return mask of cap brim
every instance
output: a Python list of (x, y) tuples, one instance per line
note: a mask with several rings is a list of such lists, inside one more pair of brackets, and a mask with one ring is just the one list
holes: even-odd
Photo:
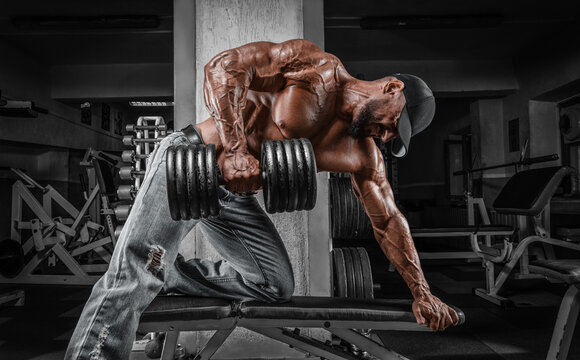
[(407, 154), (409, 147), (411, 137), (412, 133), (412, 127), (407, 109), (405, 105), (402, 111), (397, 125), (398, 137), (392, 140), (391, 145), (391, 149), (393, 156), (398, 157), (403, 157)]

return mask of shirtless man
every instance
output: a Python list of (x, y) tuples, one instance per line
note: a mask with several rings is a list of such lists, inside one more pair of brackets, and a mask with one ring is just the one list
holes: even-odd
[[(219, 54), (205, 66), (204, 98), (211, 117), (193, 128), (200, 142), (215, 144), (218, 161), (227, 186), (220, 188), (220, 216), (199, 220), (172, 221), (167, 203), (165, 169), (165, 156), (167, 147), (191, 143), (192, 139), (179, 130), (167, 136), (151, 155), (148, 170), (129, 217), (119, 238), (108, 271), (95, 285), (67, 349), (66, 359), (122, 359), (128, 357), (133, 339), (126, 334), (135, 334), (140, 314), (160, 291), (175, 291), (196, 296), (207, 296), (241, 300), (253, 299), (272, 302), (289, 300), (294, 288), (292, 268), (280, 236), (252, 193), (261, 188), (259, 157), (262, 142), (267, 139), (306, 138), (312, 143), (318, 171), (350, 172), (355, 195), (359, 198), (371, 220), (375, 236), (385, 254), (402, 276), (414, 297), (413, 310), (418, 322), (434, 330), (442, 330), (459, 321), (456, 312), (432, 295), (423, 274), (406, 219), (396, 207), (392, 191), (385, 175), (384, 160), (372, 137), (391, 142), (395, 156), (404, 156), (409, 148), (410, 137), (426, 128), (434, 116), (435, 104), (431, 91), (423, 81), (411, 75), (398, 74), (369, 82), (352, 78), (338, 59), (305, 40), (291, 40), (280, 44), (265, 42), (251, 43)], [(196, 224), (224, 260), (215, 262), (204, 259), (185, 259), (177, 252), (181, 240)]]

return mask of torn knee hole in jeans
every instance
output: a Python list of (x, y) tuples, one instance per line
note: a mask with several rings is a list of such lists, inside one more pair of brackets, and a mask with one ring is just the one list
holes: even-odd
[(163, 265), (163, 258), (165, 253), (165, 249), (158, 245), (150, 247), (146, 269), (150, 272), (156, 275), (158, 271), (162, 269)]
[(106, 339), (109, 334), (109, 329), (110, 325), (105, 325), (99, 334), (97, 341), (93, 349), (89, 354), (91, 360), (98, 360), (99, 357), (101, 352), (101, 348), (102, 348)]

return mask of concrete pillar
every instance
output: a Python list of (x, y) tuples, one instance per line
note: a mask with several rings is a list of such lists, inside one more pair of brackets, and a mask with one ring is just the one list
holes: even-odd
[[(330, 232), (328, 178), (329, 174), (325, 172), (317, 175), (317, 186), (318, 193), (316, 205), (314, 209), (308, 212), (308, 290), (307, 294), (313, 296), (329, 296), (331, 293), (331, 270), (330, 257), (322, 254), (329, 254), (331, 247), (331, 241)], [(324, 49), (324, 27), (323, 0), (308, 0), (303, 2), (303, 24), (304, 38), (313, 42), (318, 45), (321, 49)]]
[[(505, 154), (506, 154), (504, 137), (503, 106), (502, 99), (480, 99), (471, 104), (470, 110), (472, 138), (472, 153), (479, 160), (475, 162), (474, 168), (483, 167), (501, 164), (505, 162)], [(497, 194), (497, 189), (502, 185), (506, 175), (506, 168), (497, 168), (499, 169), (488, 170), (482, 173), (474, 173), (474, 180), (480, 179), (482, 183), (482, 192), (487, 206), (489, 207)]]
[[(176, 129), (186, 125), (189, 118), (201, 122), (208, 117), (202, 94), (203, 82), (203, 68), (208, 61), (219, 52), (254, 41), (266, 41), (279, 42), (304, 36), (323, 47), (323, 0), (199, 0), (195, 2), (188, 0), (174, 0), (175, 26), (175, 117)], [(271, 217), (286, 245), (293, 267), (296, 286), (294, 295), (328, 295), (330, 291), (330, 277), (327, 174), (319, 175), (319, 194), (315, 211), (272, 215)], [(282, 344), (238, 328), (212, 358), (219, 359), (253, 359), (257, 358), (280, 359), (298, 359), (306, 356)], [(220, 257), (203, 238), (199, 232), (192, 232), (181, 245), (181, 252), (187, 257), (207, 258), (218, 261)], [(187, 333), (179, 340), (190, 352), (198, 350), (208, 339), (211, 333)], [(195, 63), (195, 72), (191, 75), (192, 59)], [(195, 84), (195, 90), (188, 87), (186, 83)], [(192, 43), (196, 51), (191, 55)], [(195, 29), (188, 28), (195, 23)], [(177, 48), (184, 45), (186, 50)]]
[(196, 53), (195, 49), (196, 33), (196, 8), (194, 0), (174, 0), (174, 100), (175, 104), (174, 111), (174, 128), (178, 130), (186, 126), (195, 120), (196, 110)]

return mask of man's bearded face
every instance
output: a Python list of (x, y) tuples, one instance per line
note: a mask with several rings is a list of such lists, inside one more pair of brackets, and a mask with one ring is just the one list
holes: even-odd
[(370, 136), (369, 129), (369, 124), (379, 122), (380, 120), (375, 114), (374, 110), (378, 104), (372, 100), (365, 104), (359, 113), (356, 117), (351, 123), (349, 127), (349, 133), (352, 137), (357, 138), (361, 138)]

